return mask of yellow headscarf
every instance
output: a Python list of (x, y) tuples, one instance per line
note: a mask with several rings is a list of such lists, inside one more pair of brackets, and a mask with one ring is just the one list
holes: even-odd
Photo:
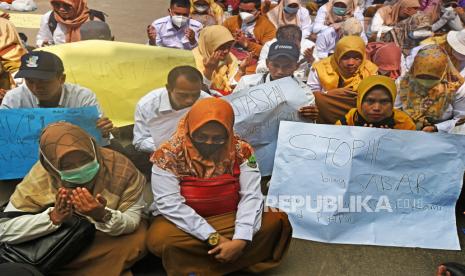
[[(234, 39), (229, 30), (225, 27), (221, 25), (207, 26), (201, 31), (198, 42), (198, 46), (193, 51), (197, 69), (204, 74), (205, 69), (204, 64), (204, 60), (208, 60), (219, 47), (224, 44), (235, 40)], [(211, 88), (221, 91), (228, 92), (232, 92), (230, 81), (236, 74), (238, 70), (238, 61), (230, 52), (224, 63), (220, 63), (218, 67), (214, 72), (211, 78)]]
[[(399, 94), (402, 102), (402, 108), (406, 113), (410, 115), (417, 125), (417, 129), (421, 129), (425, 126), (435, 123), (441, 119), (445, 110), (453, 101), (456, 93), (460, 86), (464, 83), (464, 79), (452, 64), (446, 52), (439, 45), (434, 44), (426, 46), (419, 51), (415, 58), (409, 73), (401, 79), (399, 90)], [(440, 82), (431, 88), (427, 88), (419, 84), (415, 79), (418, 75), (429, 75), (439, 78)]]
[[(363, 79), (371, 75), (376, 75), (377, 73), (378, 67), (370, 61), (366, 59), (366, 50), (364, 41), (358, 36), (345, 36), (337, 42), (334, 54), (331, 56), (320, 61), (313, 65), (313, 67), (317, 72), (322, 88), (326, 91), (338, 88), (350, 88), (354, 91), (358, 90), (358, 86)], [(362, 54), (362, 62), (355, 74), (348, 77), (342, 75), (342, 71), (339, 67), (339, 61), (347, 52), (356, 52)]]
[[(208, 13), (214, 17), (216, 21), (217, 24), (222, 24), (224, 11), (223, 10), (214, 0), (203, 0), (207, 2), (210, 8), (209, 9)], [(190, 0), (191, 6), (191, 13), (194, 13), (195, 11), (194, 4), (200, 0)]]
[[(366, 118), (364, 118), (362, 110), (362, 103), (365, 96), (376, 86), (383, 86), (389, 91), (391, 98), (393, 107), (396, 96), (396, 92), (397, 90), (395, 82), (390, 77), (375, 75), (366, 78), (361, 82), (358, 88), (357, 103), (357, 108), (352, 108), (345, 116), (345, 120), (347, 125), (353, 126), (358, 125), (364, 125), (358, 121), (367, 122)], [(393, 129), (412, 130), (416, 130), (415, 125), (412, 119), (404, 112), (400, 110), (393, 109), (393, 120), (394, 122)], [(339, 121), (335, 124), (341, 124), (341, 121)]]

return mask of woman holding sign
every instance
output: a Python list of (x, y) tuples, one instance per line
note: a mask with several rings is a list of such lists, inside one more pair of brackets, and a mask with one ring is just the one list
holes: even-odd
[(370, 76), (362, 81), (359, 86), (357, 92), (357, 107), (352, 109), (340, 120), (336, 124), (340, 125), (359, 126), (396, 129), (407, 130), (416, 130), (415, 125), (411, 118), (405, 113), (402, 111), (394, 109), (394, 101), (396, 97), (396, 86), (394, 82), (391, 78), (384, 76)]
[(152, 189), (154, 194), (153, 213), (156, 216), (149, 230), (147, 244), (150, 251), (163, 259), (163, 265), (169, 275), (223, 275), (246, 268), (256, 273), (278, 266), (288, 247), (292, 231), (286, 214), (279, 212), (263, 212), (263, 197), (260, 187), (260, 173), (251, 146), (237, 137), (233, 132), (234, 114), (232, 107), (228, 102), (218, 98), (207, 98), (197, 101), (187, 115), (180, 121), (177, 132), (152, 155), (151, 160), (154, 164), (152, 171)]

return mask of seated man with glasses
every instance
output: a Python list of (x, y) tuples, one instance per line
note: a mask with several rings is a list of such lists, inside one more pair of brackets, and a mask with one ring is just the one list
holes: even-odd
[(224, 100), (214, 97), (197, 101), (179, 124), (176, 133), (156, 150), (150, 159), (154, 164), (152, 170), (152, 188), (154, 199), (151, 210), (154, 217), (147, 239), (147, 246), (150, 251), (163, 259), (163, 265), (168, 275), (223, 275), (244, 269), (258, 273), (279, 265), (288, 247), (292, 230), (286, 214), (281, 212), (263, 212), (263, 197), (260, 186), (261, 175), (250, 145), (237, 137), (233, 131), (234, 115), (232, 106)]
[(223, 24), (233, 35), (235, 40), (235, 43), (231, 51), (239, 60), (243, 60), (251, 56), (252, 61), (246, 70), (247, 75), (255, 73), (258, 59), (262, 48), (265, 43), (275, 38), (276, 34), (276, 27), (270, 22), (266, 16), (260, 14), (261, 0), (241, 0), (239, 7), (239, 15), (233, 16), (227, 19)]

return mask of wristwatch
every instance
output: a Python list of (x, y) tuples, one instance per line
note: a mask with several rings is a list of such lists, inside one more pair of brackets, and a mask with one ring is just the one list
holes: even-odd
[(207, 241), (209, 245), (209, 246), (214, 247), (217, 245), (218, 245), (220, 236), (218, 232), (217, 232), (210, 234)]

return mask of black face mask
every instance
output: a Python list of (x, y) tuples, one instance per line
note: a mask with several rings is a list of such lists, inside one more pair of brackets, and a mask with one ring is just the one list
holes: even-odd
[(204, 158), (208, 158), (214, 153), (224, 146), (223, 144), (211, 144), (203, 143), (193, 142), (194, 145), (199, 152)]

